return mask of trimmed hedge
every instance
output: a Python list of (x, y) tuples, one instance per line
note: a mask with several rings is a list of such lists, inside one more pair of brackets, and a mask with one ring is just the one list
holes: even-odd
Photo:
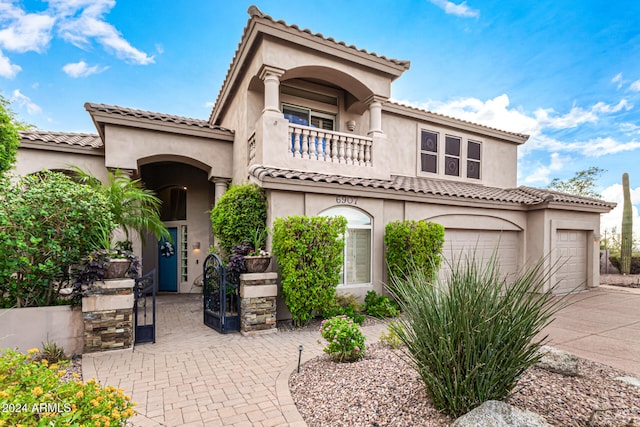
[(343, 260), (344, 239), (342, 237), (346, 231), (347, 221), (344, 217), (315, 217), (292, 216), (276, 219), (273, 226), (273, 251), (277, 258), (282, 278), (282, 288), (284, 299), (291, 313), (296, 326), (301, 326), (313, 317), (314, 312), (321, 313), (333, 305), (337, 285), (340, 280), (340, 272)]
[(264, 189), (255, 184), (232, 185), (222, 196), (211, 212), (212, 234), (217, 238), (225, 259), (229, 256), (234, 245), (251, 242), (257, 229), (262, 230), (266, 229), (267, 205)]
[(442, 250), (444, 243), (444, 227), (440, 224), (424, 221), (406, 220), (387, 223), (385, 230), (384, 242), (386, 247), (385, 257), (390, 280), (394, 277), (401, 277), (405, 275), (412, 264), (425, 269), (428, 277), (435, 273), (440, 266)]

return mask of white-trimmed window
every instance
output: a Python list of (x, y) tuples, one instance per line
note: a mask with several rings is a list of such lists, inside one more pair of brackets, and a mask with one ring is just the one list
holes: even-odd
[(481, 143), (476, 141), (468, 140), (467, 157), (467, 178), (480, 179), (481, 153)]
[(291, 123), (305, 126), (309, 126), (325, 130), (333, 131), (335, 130), (336, 116), (334, 115), (318, 111), (303, 107), (286, 104), (282, 104), (282, 112), (286, 119)]
[(445, 138), (445, 165), (444, 174), (451, 176), (460, 176), (460, 168), (461, 146), (461, 139), (457, 137), (447, 136)]
[(344, 255), (341, 276), (341, 285), (366, 284), (371, 283), (372, 247), (372, 221), (371, 217), (362, 211), (356, 208), (343, 206), (339, 206), (328, 209), (321, 213), (322, 216), (344, 216), (347, 220), (347, 231), (344, 237), (345, 241)]

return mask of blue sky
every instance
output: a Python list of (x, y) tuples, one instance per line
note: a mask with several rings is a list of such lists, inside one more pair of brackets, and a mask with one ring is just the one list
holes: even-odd
[[(630, 173), (634, 203), (640, 205), (640, 119), (640, 8), (640, 2), (618, 3), (598, 0), (530, 1), (509, 2), (490, 0), (353, 1), (321, 0), (304, 3), (282, 0), (255, 0), (255, 4), (267, 15), (389, 57), (411, 60), (411, 69), (393, 84), (392, 96), (394, 100), (479, 123), (532, 136), (519, 152), (519, 184), (543, 187), (554, 177), (565, 179), (593, 165), (607, 170), (598, 183), (604, 199), (620, 202), (621, 173)], [(95, 0), (0, 1), (0, 92), (10, 100), (19, 118), (42, 129), (59, 131), (96, 132), (83, 104), (88, 101), (207, 119), (247, 20), (250, 2), (206, 0), (175, 1)], [(607, 227), (619, 224), (619, 209), (602, 220)]]

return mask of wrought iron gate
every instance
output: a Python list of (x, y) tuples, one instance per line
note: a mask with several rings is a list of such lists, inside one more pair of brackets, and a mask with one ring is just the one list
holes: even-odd
[(205, 260), (203, 267), (203, 302), (204, 324), (222, 333), (226, 333), (240, 330), (239, 302), (238, 285), (228, 280), (226, 269), (217, 255), (211, 254)]
[(156, 270), (154, 269), (136, 280), (134, 288), (134, 322), (135, 344), (150, 342), (155, 343), (156, 333)]

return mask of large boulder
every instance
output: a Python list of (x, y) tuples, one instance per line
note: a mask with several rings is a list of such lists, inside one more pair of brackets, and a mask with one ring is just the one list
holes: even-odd
[(483, 404), (457, 419), (452, 425), (452, 427), (552, 427), (544, 418), (530, 411), (522, 410), (503, 402), (491, 400), (483, 403)]
[(578, 359), (574, 354), (548, 346), (542, 346), (539, 350), (542, 356), (539, 362), (535, 366), (549, 371), (567, 376), (579, 376), (579, 366)]

